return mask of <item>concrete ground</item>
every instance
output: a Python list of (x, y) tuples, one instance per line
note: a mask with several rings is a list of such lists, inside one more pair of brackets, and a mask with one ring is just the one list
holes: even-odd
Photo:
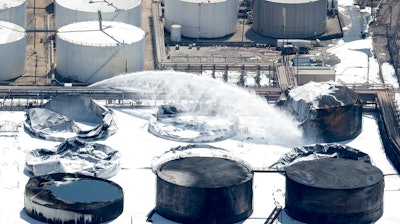
[[(41, 32), (28, 32), (27, 35), (26, 62), (26, 67), (25, 74), (15, 80), (12, 84), (17, 85), (45, 85), (49, 83), (48, 77), (49, 69), (49, 62), (47, 53), (46, 49), (46, 45), (48, 42), (47, 36), (52, 35), (51, 33)], [(52, 0), (42, 0), (38, 1), (34, 0), (27, 0), (27, 23), (26, 30), (42, 30), (46, 29), (46, 20), (49, 19), (52, 21)], [(50, 30), (53, 27), (49, 27)]]

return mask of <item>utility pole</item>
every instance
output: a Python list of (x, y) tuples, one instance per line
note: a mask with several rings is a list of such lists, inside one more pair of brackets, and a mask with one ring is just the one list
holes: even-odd
[(389, 23), (389, 28), (391, 31), (392, 21), (392, 5), (389, 5), (389, 11), (390, 15), (389, 20), (390, 18)]
[(200, 40), (201, 28), (201, 12), (202, 2), (197, 3), (199, 4), (199, 9), (198, 24), (199, 22), (198, 28), (198, 32), (197, 40), (198, 44)]
[(285, 6), (282, 10), (283, 22), (283, 45), (285, 45), (286, 31), (286, 9)]
[(102, 23), (102, 15), (100, 10), (96, 11), (98, 12), (98, 16), (99, 26), (99, 30), (102, 31), (103, 30)]
[[(245, 21), (245, 17), (246, 16), (242, 15), (242, 44), (244, 44), (244, 33), (245, 23), (244, 25)], [(246, 1), (243, 1), (243, 6), (246, 8), (245, 11), (247, 17), (247, 6)]]
[(370, 63), (370, 53), (371, 49), (368, 49), (367, 56), (368, 60), (367, 61), (368, 65), (367, 63), (367, 87), (368, 89), (369, 81), (369, 77)]
[(373, 15), (373, 0), (370, 1), (371, 12), (370, 13), (372, 17)]
[(299, 67), (298, 69), (299, 63), (299, 55), (298, 57), (299, 53), (299, 50), (297, 50), (296, 53), (296, 71), (297, 69), (296, 74), (296, 86), (299, 85)]

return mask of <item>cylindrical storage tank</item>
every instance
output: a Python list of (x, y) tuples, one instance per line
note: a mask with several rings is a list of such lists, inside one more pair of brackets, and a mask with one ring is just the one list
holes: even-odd
[(178, 222), (189, 223), (234, 223), (245, 219), (252, 214), (252, 201), (253, 193), (252, 189), (253, 177), (253, 173), (250, 167), (239, 162), (223, 158), (211, 157), (189, 157), (169, 161), (159, 166), (156, 171), (157, 177), (157, 186), (156, 209), (157, 213), (168, 219)]
[(307, 161), (303, 161), (295, 163), (286, 169), (286, 190), (285, 209), (288, 214), (293, 218), (306, 223), (324, 224), (372, 223), (380, 218), (383, 213), (383, 199), (384, 181), (383, 174), (380, 169), (364, 161), (329, 158)]
[(326, 31), (326, 22), (327, 0), (254, 0), (253, 5), (253, 24), (252, 29), (256, 32), (262, 35), (275, 38), (308, 38), (315, 37), (322, 34)]
[(283, 108), (291, 113), (301, 125), (306, 136), (310, 139), (320, 142), (337, 142), (351, 139), (356, 137), (361, 133), (362, 127), (362, 103), (358, 94), (341, 83), (331, 81), (326, 82), (311, 82), (296, 87), (284, 92), (278, 103)]
[(171, 41), (174, 42), (181, 42), (181, 26), (178, 24), (174, 24), (172, 25), (171, 26)]
[(181, 29), (182, 36), (193, 38), (219, 38), (236, 32), (238, 7), (238, 3), (237, 0), (165, 0), (165, 21), (166, 29), (171, 33), (171, 26), (175, 24), (181, 25), (182, 31)]
[(0, 21), (0, 80), (3, 81), (10, 80), (18, 77), (24, 74), (25, 70), (25, 65), (26, 57), (25, 59), (26, 51), (26, 36), (24, 28), (16, 24), (4, 21)]
[(27, 13), (27, 5), (26, 0), (2, 0), (0, 3), (0, 21), (5, 21), (13, 23), (25, 28), (26, 27)]
[(100, 23), (97, 21), (86, 21), (67, 25), (58, 29), (56, 37), (56, 71), (62, 77), (86, 83), (92, 83), (125, 73), (140, 71), (144, 70), (144, 54), (145, 34), (143, 30), (135, 26), (123, 23), (106, 21)]
[(77, 22), (99, 20), (99, 12), (101, 12), (101, 17), (103, 21), (112, 21), (121, 22), (133, 25), (141, 28), (142, 0), (114, 0), (100, 1), (78, 0), (56, 0), (54, 4), (55, 10), (55, 25), (57, 29), (63, 26), (68, 24)]
[(45, 223), (63, 223), (90, 224), (103, 223), (115, 219), (123, 212), (124, 198), (124, 193), (122, 188), (117, 184), (111, 181), (100, 178), (80, 174), (64, 173), (52, 173), (54, 174), (35, 176), (30, 178), (25, 187), (25, 194), (24, 201), (26, 213), (31, 217)]

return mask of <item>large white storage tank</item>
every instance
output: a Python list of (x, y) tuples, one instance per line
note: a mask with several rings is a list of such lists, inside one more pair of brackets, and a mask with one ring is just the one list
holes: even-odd
[(92, 83), (125, 73), (140, 71), (144, 70), (144, 57), (145, 33), (142, 29), (132, 25), (124, 23), (108, 21), (104, 21), (101, 23), (97, 21), (88, 21), (84, 22), (74, 23), (59, 28), (56, 37), (56, 71), (60, 76), (85, 83)]
[(262, 35), (275, 38), (294, 38), (292, 39), (301, 38), (311, 38), (323, 34), (326, 30), (326, 22), (327, 0), (254, 0), (253, 5), (253, 24), (252, 29), (256, 32)]
[(26, 41), (26, 36), (24, 28), (16, 24), (4, 21), (0, 21), (0, 81), (12, 80), (24, 74), (25, 70)]
[(167, 30), (171, 32), (171, 26), (177, 24), (181, 26), (181, 34), (186, 37), (193, 38), (219, 38), (236, 32), (238, 7), (238, 3), (237, 0), (165, 0), (164, 12), (165, 16), (165, 25)]
[(126, 23), (139, 27), (141, 27), (142, 4), (142, 0), (106, 0), (108, 1), (98, 0), (93, 1), (87, 0), (56, 0), (54, 4), (55, 10), (55, 24), (56, 28), (72, 23), (77, 22), (89, 21), (98, 20), (98, 11), (102, 12), (101, 13), (102, 20), (107, 21), (114, 21)]
[(1, 0), (0, 3), (0, 20), (3, 21), (7, 21), (18, 25), (25, 28), (26, 26), (26, 19), (27, 11), (26, 13), (27, 5), (26, 0)]

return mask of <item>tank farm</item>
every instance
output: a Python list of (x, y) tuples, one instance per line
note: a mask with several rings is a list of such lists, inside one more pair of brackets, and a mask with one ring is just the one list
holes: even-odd
[[(126, 194), (124, 188), (134, 186), (118, 184), (117, 173), (132, 168), (121, 165), (128, 159), (115, 148), (107, 146), (106, 142), (118, 133), (116, 116), (111, 108), (146, 109), (158, 107), (155, 115), (133, 115), (141, 119), (154, 119), (139, 128), (165, 142), (165, 148), (150, 149), (145, 146), (131, 146), (157, 151), (159, 155), (150, 159), (151, 165), (139, 168), (151, 172), (154, 182), (154, 208), (145, 215), (144, 223), (190, 223), (207, 224), (246, 223), (254, 213), (254, 205), (263, 199), (255, 198), (255, 185), (257, 174), (279, 173), (284, 181), (283, 206), (276, 202), (269, 216), (260, 218), (263, 223), (283, 223), (282, 212), (296, 223), (331, 224), (362, 223), (374, 223), (384, 215), (384, 172), (373, 164), (368, 155), (355, 149), (343, 147), (335, 142), (351, 141), (361, 133), (363, 111), (376, 112), (383, 146), (386, 154), (395, 168), (400, 171), (400, 131), (396, 106), (388, 89), (354, 89), (334, 81), (310, 82), (302, 86), (298, 85), (287, 55), (277, 45), (278, 40), (299, 39), (312, 43), (326, 39), (343, 37), (342, 22), (338, 17), (338, 0), (160, 0), (150, 2), (138, 0), (108, 0), (100, 1), (78, 0), (47, 0), (39, 3), (34, 0), (4, 0), (0, 5), (0, 61), (7, 61), (0, 66), (0, 110), (24, 111), (24, 123), (3, 125), (0, 128), (13, 126), (22, 128), (30, 137), (59, 144), (26, 152), (23, 171), (29, 178), (23, 189), (22, 219), (46, 223), (69, 224), (115, 223), (126, 210), (125, 206), (132, 195)], [(238, 122), (219, 129), (207, 129), (215, 119), (215, 113), (194, 115), (192, 110), (178, 110), (179, 106), (164, 105), (176, 99), (163, 98), (169, 93), (160, 94), (162, 99), (153, 100), (155, 93), (133, 88), (90, 86), (119, 76), (147, 70), (164, 70), (192, 73), (210, 69), (213, 78), (223, 80), (248, 89), (291, 116), (309, 139), (322, 144), (308, 144), (287, 153), (273, 166), (260, 168), (249, 163), (238, 154), (231, 154), (228, 147), (241, 147), (252, 140), (251, 132), (245, 141), (234, 135), (239, 128)], [(255, 62), (245, 53), (218, 57), (213, 55), (228, 49), (232, 52), (239, 48), (263, 50), (264, 57)], [(249, 86), (243, 83), (244, 73), (253, 73), (259, 85)], [(174, 136), (178, 131), (200, 132), (200, 137)], [(262, 88), (260, 84), (262, 70), (272, 85)], [(239, 71), (235, 79), (229, 74), (231, 68)], [(299, 55), (301, 46), (294, 46), (295, 52), (292, 57)], [(189, 94), (179, 103), (192, 101)], [(170, 148), (171, 142), (179, 142), (181, 146)], [(332, 23), (339, 27), (337, 32), (329, 28)], [(195, 115), (204, 119), (206, 124), (194, 119)], [(232, 145), (221, 146), (225, 139)], [(164, 91), (162, 84), (158, 83), (160, 92)], [(46, 14), (40, 21), (39, 13)], [(221, 106), (215, 102), (215, 111)], [(153, 103), (144, 106), (145, 100)], [(318, 97), (310, 100), (310, 94)], [(22, 105), (15, 106), (17, 99)]]

